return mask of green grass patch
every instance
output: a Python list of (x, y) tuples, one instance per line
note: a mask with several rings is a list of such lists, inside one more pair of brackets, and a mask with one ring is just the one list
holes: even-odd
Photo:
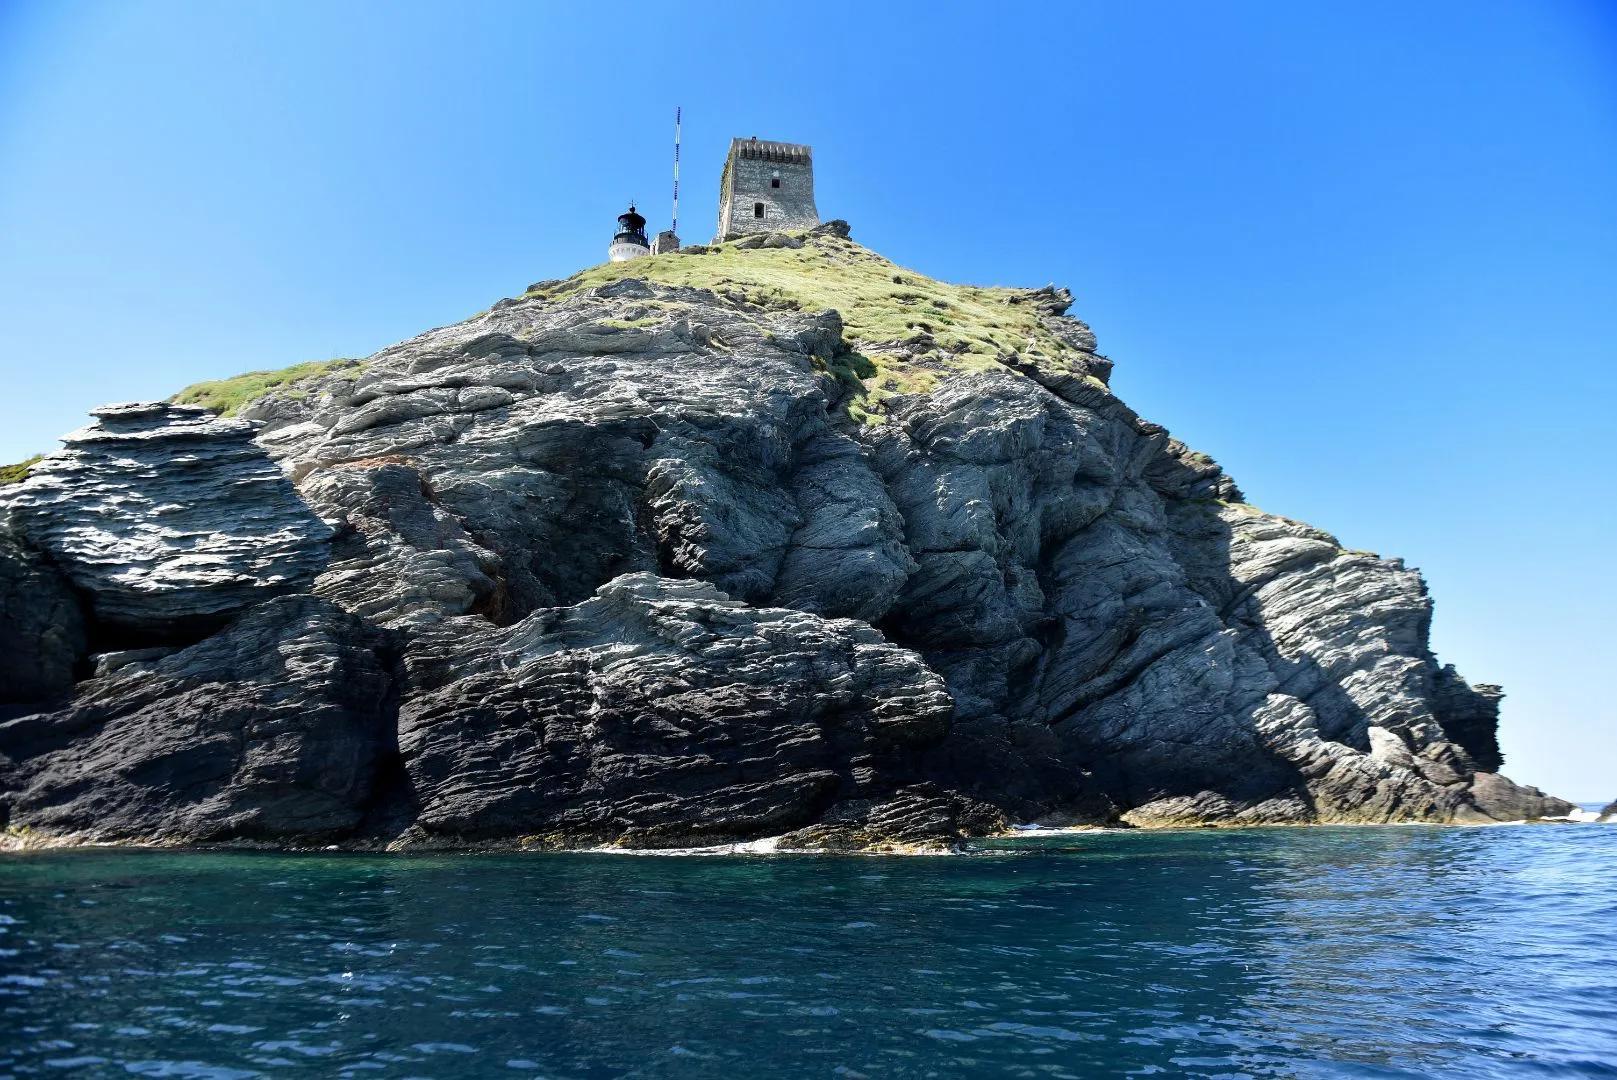
[[(849, 406), (850, 416), (861, 410), (876, 416), (884, 398), (903, 393), (925, 393), (944, 372), (988, 370), (1011, 352), (1034, 360), (1059, 356), (1067, 348), (1050, 333), (1031, 304), (1009, 302), (1022, 290), (947, 284), (901, 267), (851, 241), (824, 235), (807, 237), (802, 248), (741, 248), (733, 242), (709, 246), (704, 253), (675, 253), (592, 267), (564, 280), (544, 283), (526, 295), (548, 301), (631, 277), (665, 285), (711, 289), (723, 297), (751, 306), (812, 312), (835, 308), (844, 318), (847, 337), (869, 370), (832, 370), (840, 380), (855, 376), (865, 385), (863, 401)], [(920, 355), (905, 356), (906, 345)]]
[(0, 484), (8, 484), (19, 483), (26, 479), (30, 473), (33, 466), (41, 460), (43, 456), (37, 454), (21, 462), (0, 467)]
[(639, 329), (658, 325), (665, 320), (656, 314), (650, 314), (620, 319), (601, 319), (596, 325), (617, 329)]
[(360, 360), (345, 358), (305, 362), (278, 370), (249, 372), (228, 379), (200, 382), (185, 388), (169, 399), (176, 403), (200, 405), (225, 416), (233, 416), (244, 406), (268, 393), (314, 378), (335, 373), (357, 377)]
[[(943, 283), (899, 266), (847, 239), (807, 235), (802, 248), (743, 248), (735, 242), (706, 246), (701, 253), (674, 253), (591, 267), (564, 280), (544, 282), (528, 290), (525, 297), (552, 301), (619, 280), (637, 278), (664, 285), (708, 289), (729, 300), (752, 308), (814, 312), (835, 308), (842, 315), (852, 352), (824, 368), (849, 387), (847, 415), (862, 423), (882, 423), (885, 401), (898, 395), (928, 393), (945, 373), (991, 370), (1011, 353), (1036, 361), (1051, 361), (1069, 350), (1048, 330), (1032, 304), (1010, 302), (1025, 290)], [(170, 400), (201, 405), (228, 417), (267, 393), (292, 391), (296, 384), (333, 373), (357, 378), (361, 361), (339, 359), (298, 364), (275, 371), (259, 371), (189, 386)], [(650, 298), (624, 310), (622, 318), (604, 320), (602, 326), (625, 330), (653, 327), (684, 305)]]

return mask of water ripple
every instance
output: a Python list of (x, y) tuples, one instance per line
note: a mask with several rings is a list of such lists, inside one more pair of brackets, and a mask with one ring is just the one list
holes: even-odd
[(710, 858), (625, 859), (603, 856), (362, 857), (89, 852), (31, 854), (0, 859), (0, 1075), (238, 1078), (265, 1076), (938, 1076), (1617, 1077), (1617, 828), (1524, 826), (1483, 829), (1370, 828), (1028, 836), (961, 859)]

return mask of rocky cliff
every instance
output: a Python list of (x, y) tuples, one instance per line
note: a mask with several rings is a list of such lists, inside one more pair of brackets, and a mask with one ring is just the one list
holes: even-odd
[(1571, 806), (1498, 776), (1498, 688), (1469, 685), (1428, 651), (1431, 601), (1417, 572), (1250, 505), (1210, 457), (1188, 449), (1111, 394), (1106, 361), (1063, 290), (976, 289), (928, 281), (858, 246), (836, 224), (593, 269), (342, 367), (278, 387), (228, 419), (178, 404), (111, 406), (3, 496), (8, 520), (0, 548), (8, 720), (0, 724), (0, 806), (14, 837), (372, 845), (691, 843), (785, 835), (787, 846), (837, 848), (944, 843), (1020, 821), (1174, 824), (1505, 820), (1565, 813)]

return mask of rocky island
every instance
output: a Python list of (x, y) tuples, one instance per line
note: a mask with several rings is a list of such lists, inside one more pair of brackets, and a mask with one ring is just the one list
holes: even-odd
[(591, 268), (370, 356), (199, 386), (171, 401), (108, 406), (1, 494), (0, 813), (12, 845), (94, 842), (330, 844), (370, 848), (706, 844), (778, 837), (784, 849), (940, 848), (1020, 822), (1156, 825), (1351, 822), (1486, 822), (1566, 814), (1572, 806), (1500, 776), (1497, 686), (1470, 685), (1427, 646), (1432, 604), (1420, 575), (1397, 560), (1346, 549), (1325, 531), (1255, 508), (1211, 457), (1183, 445), (1110, 392), (1110, 363), (1062, 289), (975, 288), (930, 281), (862, 247), (836, 222)]

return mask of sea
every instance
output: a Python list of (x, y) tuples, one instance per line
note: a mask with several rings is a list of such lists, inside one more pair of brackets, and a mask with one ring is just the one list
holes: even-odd
[(0, 1076), (301, 1077), (1433, 1077), (1617, 1077), (1617, 827), (1592, 823), (1451, 828), (1420, 826), (1026, 833), (949, 856), (534, 854), (390, 855), (72, 850), (0, 855)]

